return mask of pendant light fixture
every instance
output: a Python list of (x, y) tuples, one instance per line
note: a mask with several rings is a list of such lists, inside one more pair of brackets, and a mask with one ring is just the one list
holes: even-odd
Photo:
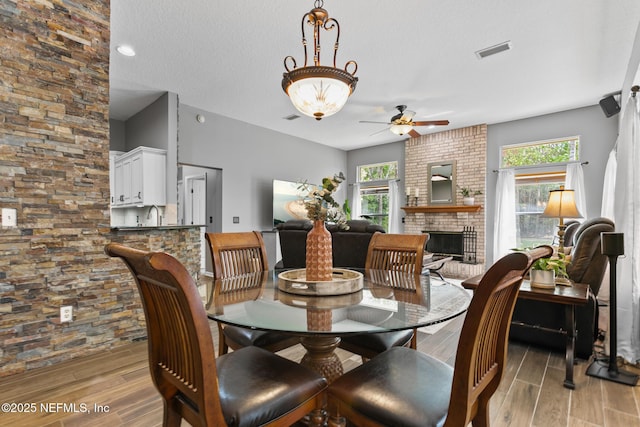
[[(354, 75), (357, 70), (357, 62), (348, 60), (344, 69), (337, 69), (336, 64), (336, 57), (339, 44), (340, 30), (339, 23), (334, 19), (329, 17), (328, 13), (323, 7), (323, 0), (315, 0), (313, 9), (302, 17), (302, 42), (304, 49), (304, 65), (298, 69), (295, 59), (289, 55), (283, 60), (286, 71), (283, 75), (282, 86), (285, 91), (298, 111), (317, 120), (330, 116), (340, 111), (355, 88), (358, 80)], [(333, 67), (324, 66), (320, 65), (320, 33), (322, 29), (326, 31), (336, 30), (336, 35), (333, 56)], [(305, 34), (305, 23), (313, 27), (313, 66), (307, 66), (307, 40)], [(353, 71), (347, 71), (351, 64)]]

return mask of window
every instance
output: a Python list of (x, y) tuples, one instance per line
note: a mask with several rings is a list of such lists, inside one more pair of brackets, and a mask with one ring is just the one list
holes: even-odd
[(556, 236), (558, 219), (541, 217), (548, 200), (550, 190), (558, 189), (565, 182), (566, 164), (575, 161), (579, 161), (579, 136), (501, 146), (501, 168), (527, 169), (527, 171), (544, 168), (546, 172), (528, 173), (516, 173), (516, 204), (517, 248), (534, 247), (543, 244), (551, 244)]
[(358, 182), (363, 183), (383, 180), (396, 179), (398, 169), (396, 160), (392, 162), (381, 163), (361, 166), (358, 167)]
[(355, 202), (360, 204), (361, 217), (366, 219), (385, 228), (385, 230), (389, 231), (389, 195), (388, 180), (393, 179), (397, 179), (397, 172), (398, 170), (397, 161), (359, 166), (357, 171), (358, 181), (360, 184), (360, 200)]
[(501, 168), (526, 167), (559, 164), (564, 164), (574, 161), (579, 161), (579, 136), (573, 137), (519, 144), (501, 146)]
[(541, 217), (549, 197), (549, 191), (557, 189), (565, 182), (565, 171), (553, 173), (525, 174), (516, 174), (516, 208), (517, 248), (533, 247), (543, 244), (551, 244), (556, 236), (558, 219)]

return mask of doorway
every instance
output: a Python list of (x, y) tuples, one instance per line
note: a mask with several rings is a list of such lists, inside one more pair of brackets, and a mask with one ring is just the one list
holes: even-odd
[(186, 164), (178, 164), (178, 223), (182, 225), (203, 225), (200, 229), (201, 263), (201, 271), (208, 275), (213, 275), (213, 266), (205, 238), (205, 232), (222, 232), (222, 169)]

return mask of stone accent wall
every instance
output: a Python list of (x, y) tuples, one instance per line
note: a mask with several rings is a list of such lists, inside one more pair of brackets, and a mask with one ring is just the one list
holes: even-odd
[[(108, 0), (91, 0), (80, 2), (61, 0), (23, 1), (0, 0), (0, 208), (16, 208), (18, 227), (0, 229), (0, 377), (103, 350), (146, 336), (142, 310), (132, 277), (121, 261), (108, 258), (102, 249), (109, 240), (122, 241), (138, 248), (167, 250), (184, 262), (192, 260), (199, 264), (198, 233), (196, 229), (166, 234), (111, 234), (109, 212), (109, 126), (108, 119), (110, 19)], [(59, 323), (59, 308), (63, 305), (73, 305), (75, 321), (65, 324)]]
[[(486, 193), (486, 160), (487, 128), (485, 124), (425, 135), (408, 140), (405, 146), (405, 185), (412, 189), (419, 188), (420, 194), (418, 205), (427, 205), (428, 195), (428, 163), (452, 160), (457, 162), (456, 178), (458, 186), (481, 190), (483, 194), (475, 197), (475, 204), (484, 205)], [(477, 259), (479, 267), (455, 263), (448, 263), (443, 270), (443, 275), (451, 277), (466, 277), (482, 272), (485, 259), (485, 207), (476, 213), (427, 213), (405, 214), (405, 233), (420, 233), (424, 230), (453, 231), (462, 231), (464, 226), (474, 226), (478, 236)], [(456, 204), (462, 205), (462, 197), (458, 191)]]

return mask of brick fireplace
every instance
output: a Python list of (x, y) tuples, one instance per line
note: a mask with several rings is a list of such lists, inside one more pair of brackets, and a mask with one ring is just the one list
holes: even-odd
[(465, 278), (483, 272), (485, 260), (485, 211), (484, 206), (486, 191), (486, 161), (487, 127), (485, 124), (425, 135), (408, 140), (405, 145), (405, 187), (419, 188), (420, 196), (417, 202), (418, 206), (426, 206), (428, 198), (428, 176), (427, 167), (428, 163), (456, 160), (457, 186), (468, 187), (482, 191), (482, 195), (476, 196), (475, 203), (482, 206), (477, 212), (463, 211), (455, 212), (455, 206), (462, 206), (462, 197), (458, 191), (452, 212), (405, 212), (405, 233), (435, 232), (453, 234), (462, 234), (465, 229), (474, 229), (476, 240), (475, 264), (463, 258), (461, 253), (458, 260), (447, 263), (442, 271), (445, 277)]

